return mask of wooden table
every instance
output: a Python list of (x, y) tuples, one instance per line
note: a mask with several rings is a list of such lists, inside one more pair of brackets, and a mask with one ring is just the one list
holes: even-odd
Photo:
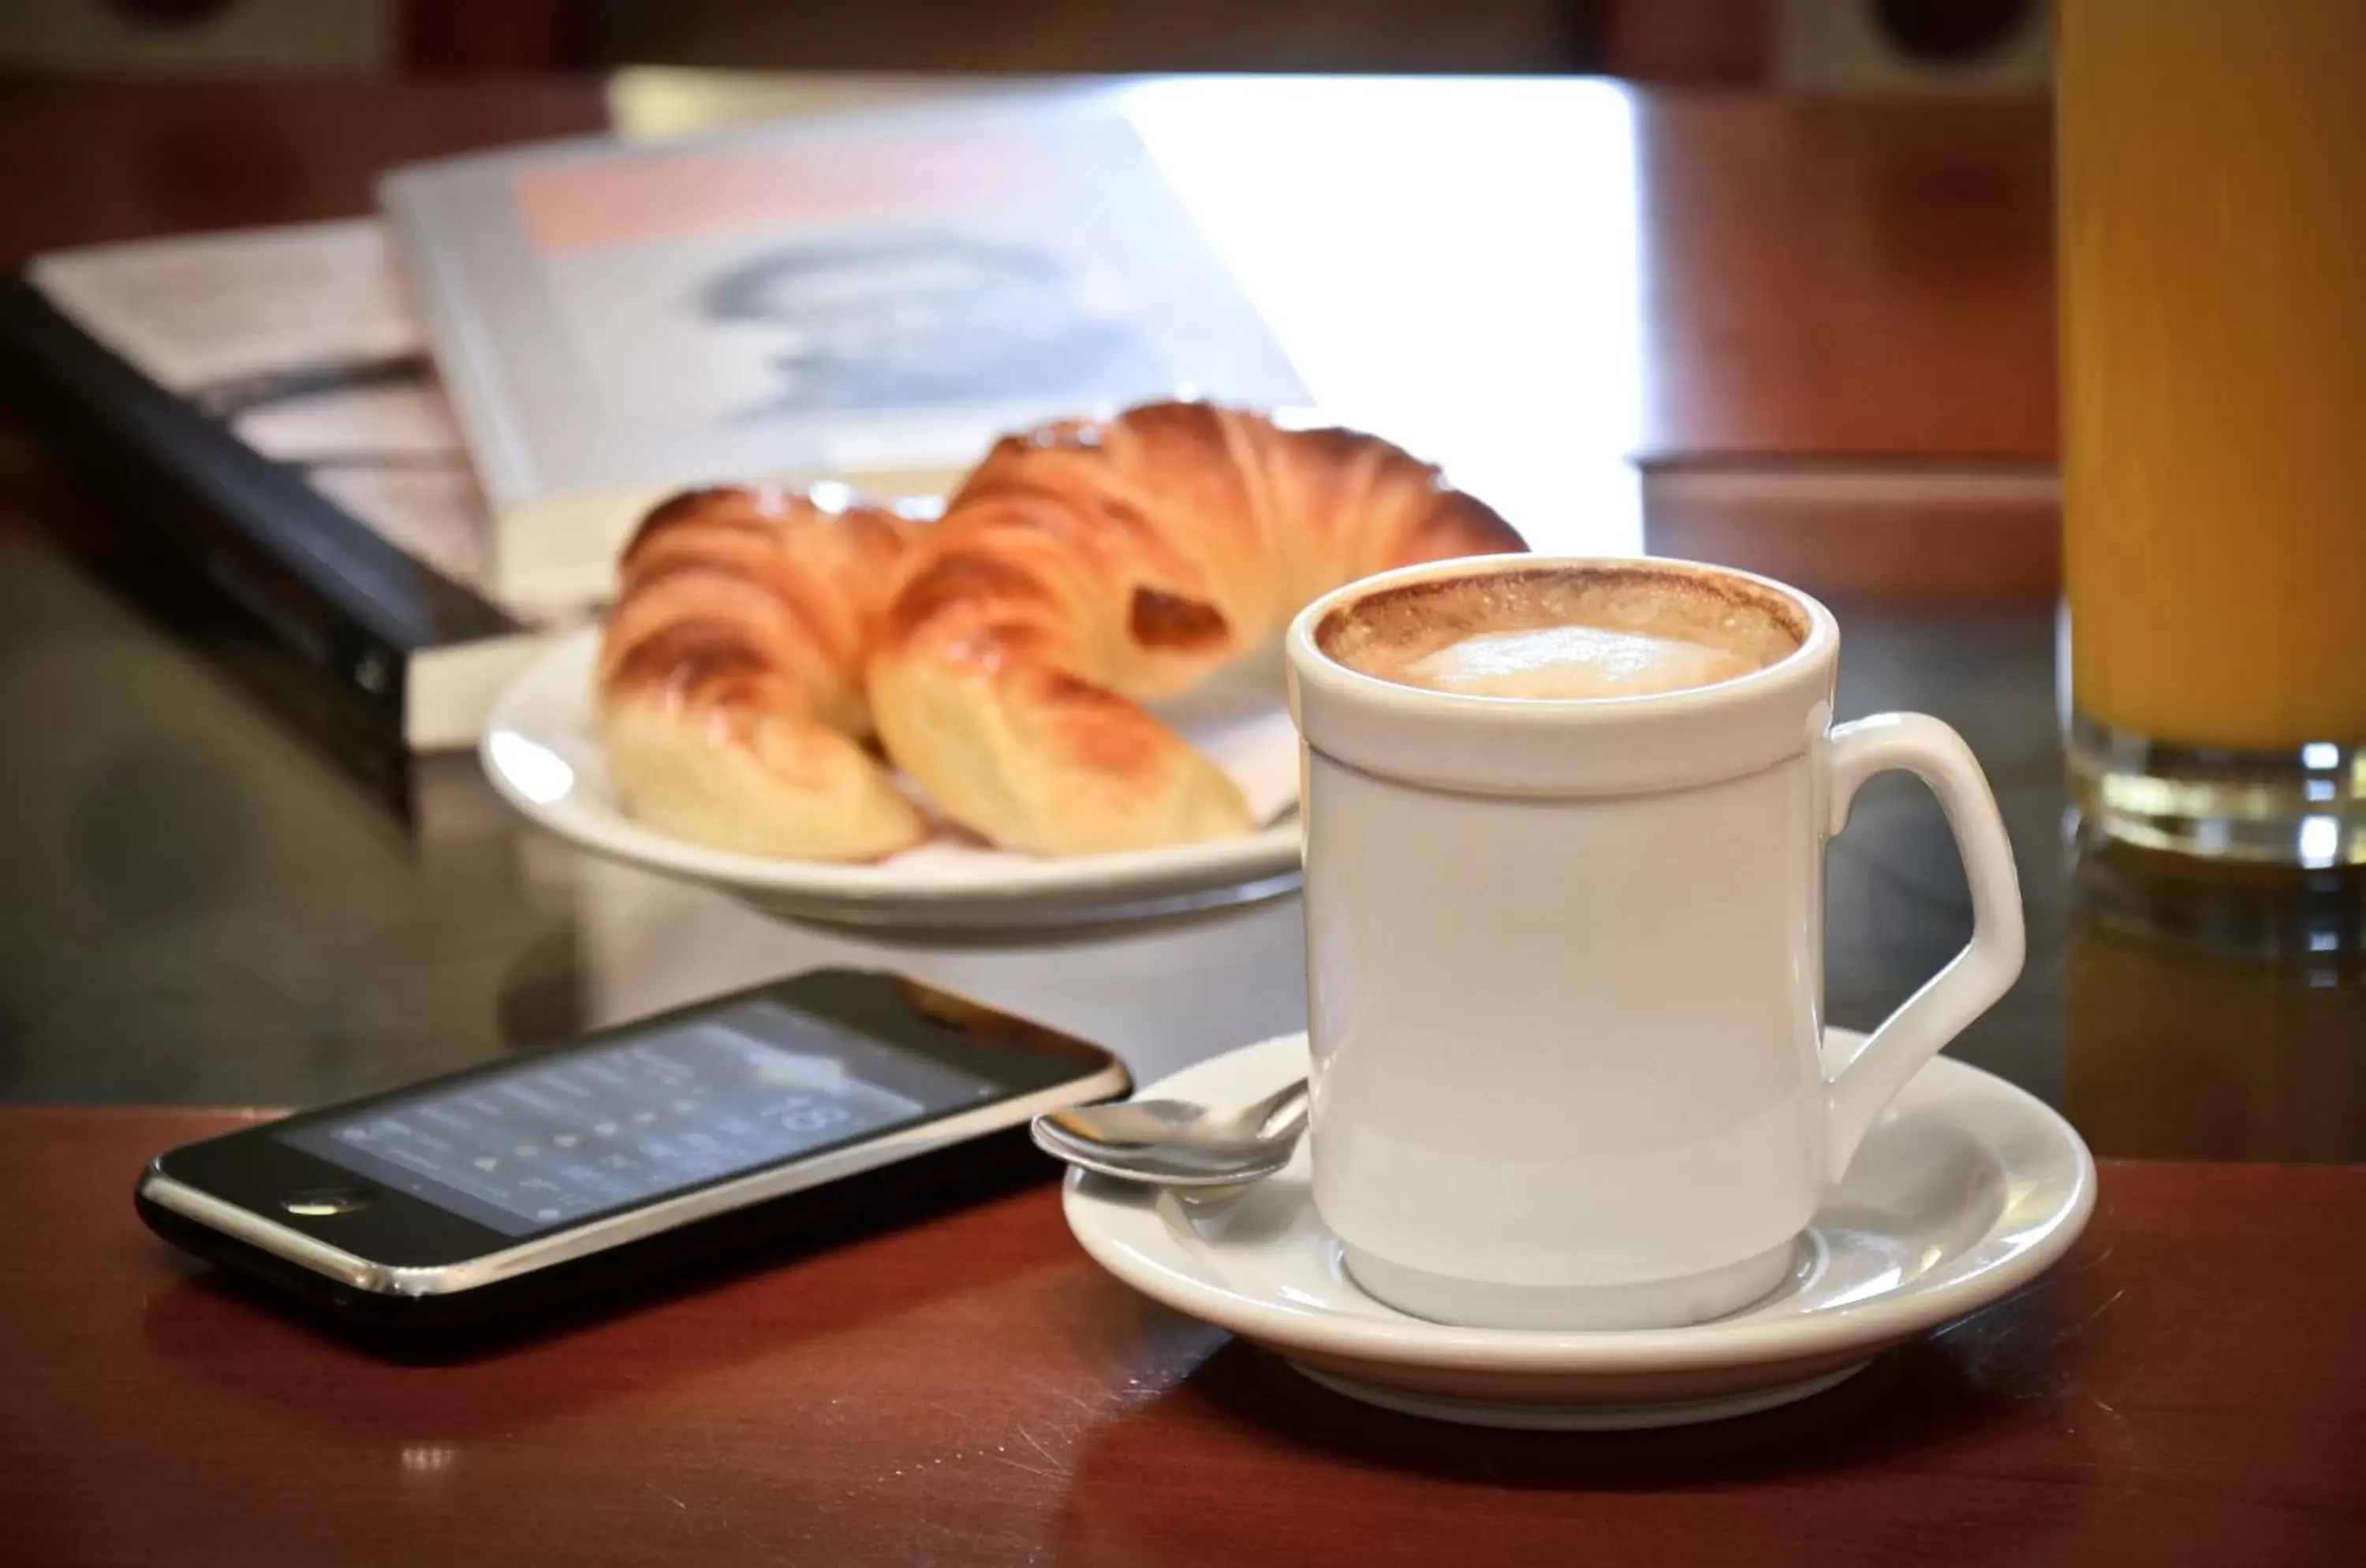
[[(822, 962), (892, 965), (1110, 1042), (1144, 1075), (1301, 1022), (1302, 962), (1294, 905), (1026, 942), (846, 933), (765, 920), (718, 897), (585, 860), (517, 828), (460, 757), (422, 769), (430, 810), (399, 825), (154, 619), (130, 611), (78, 560), (104, 522), (42, 448), (0, 426), (0, 1097), (86, 1107), (0, 1111), (0, 1560), (39, 1564), (294, 1562), (2321, 1562), (2366, 1560), (2366, 1380), (2358, 1342), (2366, 1172), (2210, 1161), (2359, 1161), (2366, 1147), (2366, 991), (2355, 880), (2321, 887), (2304, 930), (2220, 919), (2219, 890), (2065, 856), (2055, 708), (2045, 121), (2035, 109), (1831, 106), (1683, 94), (1628, 98), (1641, 271), (1636, 438), (1650, 544), (1774, 570), (1829, 597), (1847, 629), (1841, 714), (1919, 707), (1963, 729), (1994, 780), (2022, 869), (2032, 946), (2024, 981), (1952, 1050), (2063, 1105), (2107, 1160), (2095, 1229), (2053, 1280), (1807, 1405), (1711, 1430), (1617, 1438), (1526, 1438), (1443, 1430), (1355, 1407), (1099, 1277), (1067, 1240), (1046, 1188), (865, 1236), (712, 1291), (469, 1365), (395, 1367), (325, 1341), (196, 1275), (137, 1228), (127, 1188), (149, 1153), (222, 1123), (219, 1113), (96, 1109), (103, 1103), (282, 1104), (345, 1096)], [(0, 254), (175, 229), (361, 213), (381, 164), (482, 142), (596, 128), (603, 102), (594, 84), (292, 84), (0, 87), (0, 143), (39, 150), (33, 175), (0, 182)], [(1868, 791), (1831, 858), (1828, 992), (1835, 1022), (1873, 1022), (1964, 940), (1965, 894), (1937, 808), (1905, 786)]]
[(2100, 1213), (2078, 1250), (2045, 1284), (1890, 1357), (1831, 1396), (1709, 1428), (1617, 1437), (1546, 1437), (1449, 1429), (1353, 1405), (1218, 1331), (1153, 1308), (1084, 1259), (1044, 1186), (913, 1229), (889, 1229), (727, 1285), (470, 1365), (376, 1363), (221, 1291), (149, 1237), (129, 1210), (125, 1178), (150, 1150), (226, 1124), (204, 1112), (11, 1110), (0, 1117), (0, 1332), (10, 1357), (0, 1484), (10, 1560), (32, 1565), (474, 1562), (523, 1564), (1192, 1563), (1716, 1562), (2077, 1564), (2352, 1563), (2366, 1556), (2366, 1173), (2303, 1168), (2107, 1161)]

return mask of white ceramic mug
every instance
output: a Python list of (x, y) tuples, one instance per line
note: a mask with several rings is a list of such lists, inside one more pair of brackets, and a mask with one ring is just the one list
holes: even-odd
[[(1935, 1053), (2008, 989), (2023, 963), (2024, 933), (2015, 865), (1990, 790), (1966, 745), (1943, 722), (1908, 714), (1831, 725), (1840, 632), (1829, 610), (1762, 577), (1688, 563), (1505, 556), (1389, 571), (1324, 597), (1299, 616), (1286, 637), (1292, 712), (1302, 736), (1314, 1201), (1359, 1285), (1399, 1309), (1450, 1324), (1569, 1328), (1671, 1326), (1726, 1314), (1769, 1292), (1791, 1271), (1797, 1241), (1881, 1110)], [(1705, 575), (1758, 600), (1800, 639), (1796, 652), (1741, 679), (1673, 693), (1602, 701), (1467, 696), (1396, 683), (1353, 671), (1323, 651), (1323, 628), (1372, 597), (1441, 579), (1571, 570)], [(1964, 952), (1845, 1059), (1823, 1044), (1823, 852), (1865, 779), (1889, 768), (1919, 774), (1942, 802), (1967, 870), (1976, 925)]]

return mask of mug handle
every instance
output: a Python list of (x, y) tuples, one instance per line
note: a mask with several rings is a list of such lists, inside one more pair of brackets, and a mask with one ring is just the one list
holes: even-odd
[(1933, 1055), (2002, 996), (2022, 972), (2025, 951), (2023, 911), (2011, 844), (1988, 782), (1967, 745), (1950, 726), (1924, 715), (1886, 714), (1835, 726), (1828, 734), (1829, 838), (1843, 830), (1856, 793), (1871, 776), (1895, 768), (1913, 773), (1938, 796), (1964, 863), (1972, 898), (1975, 929), (1967, 947), (1876, 1029), (1846, 1059), (1824, 1059), (1830, 1179), (1839, 1181), (1878, 1113)]

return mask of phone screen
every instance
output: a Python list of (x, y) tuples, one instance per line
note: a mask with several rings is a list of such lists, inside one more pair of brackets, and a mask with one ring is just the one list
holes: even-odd
[(753, 999), (585, 1049), (566, 1051), (413, 1098), (381, 1101), (346, 1117), (326, 1116), (277, 1130), (283, 1142), (507, 1235), (520, 1235), (560, 1226), (924, 1121), (1008, 1093), (1004, 1086), (877, 1042), (769, 1000)]

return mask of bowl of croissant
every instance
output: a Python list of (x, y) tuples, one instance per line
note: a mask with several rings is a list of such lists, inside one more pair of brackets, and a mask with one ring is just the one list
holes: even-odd
[(1381, 437), (1339, 428), (1295, 428), (1256, 412), (1177, 400), (1144, 404), (1106, 419), (1063, 421), (1002, 438), (927, 522), (831, 487), (721, 486), (674, 495), (646, 516), (620, 557), (616, 593), (603, 626), (554, 642), (499, 698), (481, 749), (493, 783), (519, 809), (591, 851), (715, 886), (783, 913), (869, 923), (1023, 924), (1204, 905), (1284, 891), (1296, 878), (1295, 752), (1272, 646), (1297, 610), (1331, 588), (1398, 565), (1524, 547), (1501, 516)]

